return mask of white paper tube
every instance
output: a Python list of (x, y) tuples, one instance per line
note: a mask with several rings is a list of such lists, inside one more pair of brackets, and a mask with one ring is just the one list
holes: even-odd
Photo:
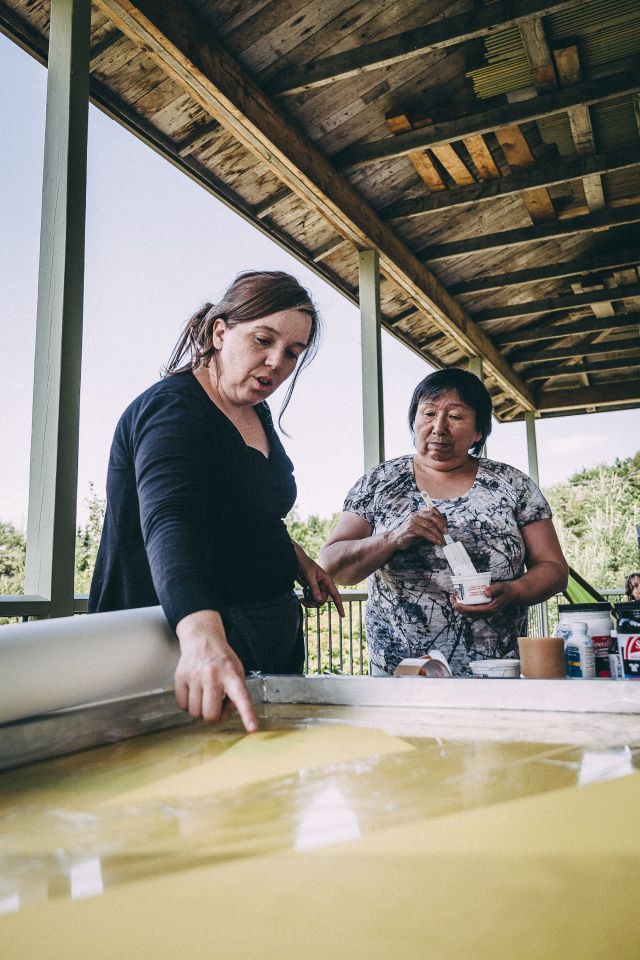
[(0, 723), (87, 703), (123, 696), (131, 696), (157, 689), (171, 687), (179, 655), (179, 645), (163, 614), (160, 606), (0, 626)]

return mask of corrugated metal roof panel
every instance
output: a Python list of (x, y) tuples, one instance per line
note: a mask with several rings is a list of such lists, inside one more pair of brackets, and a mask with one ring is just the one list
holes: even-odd
[[(546, 37), (551, 46), (570, 39), (578, 41), (581, 65), (587, 70), (602, 64), (640, 53), (640, 3), (636, 0), (592, 0), (579, 6), (544, 18)], [(467, 73), (473, 82), (476, 95), (482, 99), (512, 91), (531, 85), (533, 80), (525, 49), (518, 28), (512, 28), (487, 36), (484, 41), (487, 65)]]

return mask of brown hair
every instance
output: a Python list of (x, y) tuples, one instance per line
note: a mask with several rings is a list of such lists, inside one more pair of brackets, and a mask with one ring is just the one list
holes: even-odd
[(320, 318), (308, 292), (293, 276), (281, 271), (247, 271), (239, 274), (217, 304), (207, 303), (188, 320), (164, 370), (165, 375), (180, 374), (217, 361), (217, 352), (213, 344), (213, 325), (217, 318), (223, 319), (228, 327), (260, 319), (284, 310), (296, 309), (307, 313), (311, 320), (309, 339), (286, 393), (278, 419), (279, 424), (289, 402), (300, 372), (308, 365), (317, 353), (322, 333)]

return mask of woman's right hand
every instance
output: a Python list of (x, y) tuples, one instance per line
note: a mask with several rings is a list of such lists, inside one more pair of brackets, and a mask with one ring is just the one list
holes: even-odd
[(426, 540), (437, 545), (445, 545), (444, 535), (448, 529), (447, 520), (436, 507), (430, 508), (424, 508), (410, 514), (407, 518), (394, 532), (395, 549), (400, 550), (406, 550), (418, 540)]
[(194, 717), (216, 722), (227, 718), (236, 708), (247, 732), (255, 732), (258, 728), (257, 715), (246, 684), (242, 663), (227, 642), (223, 624), (219, 612), (211, 610), (202, 610), (190, 614), (178, 622), (176, 632), (180, 643), (181, 653), (175, 675), (175, 695), (178, 706)]

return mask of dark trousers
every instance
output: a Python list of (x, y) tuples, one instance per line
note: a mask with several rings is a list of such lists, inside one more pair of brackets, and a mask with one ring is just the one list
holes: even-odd
[(271, 600), (225, 606), (220, 610), (225, 628), (228, 642), (242, 662), (246, 673), (257, 671), (267, 674), (302, 674), (304, 664), (304, 647), (302, 610), (297, 595), (292, 591)]

